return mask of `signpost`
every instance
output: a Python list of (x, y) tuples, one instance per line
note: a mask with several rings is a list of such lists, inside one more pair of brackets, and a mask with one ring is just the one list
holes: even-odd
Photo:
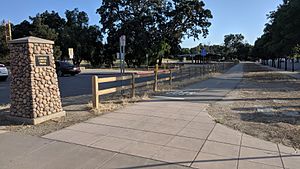
[(72, 59), (74, 58), (74, 52), (73, 48), (68, 48), (69, 58)]
[(203, 65), (204, 63), (204, 59), (207, 54), (207, 51), (204, 49), (201, 50), (201, 55), (203, 59)]
[(124, 35), (123, 34), (120, 38), (120, 68), (121, 74), (122, 76), (124, 72), (125, 74), (125, 52), (126, 40), (126, 36)]

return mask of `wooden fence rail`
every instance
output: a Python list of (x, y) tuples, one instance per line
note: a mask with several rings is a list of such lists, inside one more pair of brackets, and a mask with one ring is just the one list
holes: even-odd
[[(190, 67), (182, 68), (181, 66), (176, 69), (170, 69), (166, 71), (159, 72), (157, 64), (153, 73), (143, 74), (139, 75), (134, 73), (128, 75), (116, 77), (108, 77), (100, 78), (97, 76), (92, 76), (92, 96), (93, 108), (98, 109), (100, 102), (99, 96), (113, 93), (124, 90), (131, 90), (131, 97), (135, 97), (135, 91), (137, 87), (141, 87), (149, 85), (153, 85), (153, 91), (157, 91), (159, 82), (168, 82), (171, 87), (174, 80), (181, 80), (186, 78), (199, 77), (199, 76), (203, 78), (206, 76), (210, 76), (213, 73), (221, 72), (227, 69), (233, 65), (233, 63), (228, 63), (226, 64), (216, 64), (206, 65), (199, 67)], [(130, 81), (130, 85), (122, 85), (117, 87), (113, 87), (105, 89), (101, 89), (101, 84), (106, 83), (121, 81)], [(138, 82), (135, 80), (139, 78), (153, 78), (153, 80), (149, 80), (144, 82)], [(159, 77), (163, 75), (166, 77)]]

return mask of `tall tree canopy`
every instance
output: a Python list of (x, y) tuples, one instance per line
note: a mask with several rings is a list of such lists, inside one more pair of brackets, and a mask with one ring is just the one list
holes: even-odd
[(15, 25), (13, 28), (13, 38), (19, 38), (27, 36), (35, 36), (55, 41), (54, 54), (56, 59), (68, 59), (68, 48), (74, 48), (74, 64), (79, 65), (83, 59), (84, 60), (91, 61), (93, 65), (99, 65), (103, 63), (101, 59), (94, 59), (97, 57), (101, 57), (99, 50), (103, 49), (101, 32), (99, 27), (95, 25), (90, 26), (88, 23), (89, 19), (86, 13), (77, 9), (72, 10), (65, 11), (66, 19), (62, 18), (57, 12), (51, 11), (53, 12), (46, 11), (33, 17), (29, 17), (30, 21), (25, 20), (19, 24)]
[[(116, 53), (118, 50), (118, 45), (119, 37), (123, 34), (127, 36), (127, 58), (130, 58), (127, 63), (134, 60), (134, 64), (140, 65), (145, 59), (146, 53), (150, 54), (153, 63), (159, 58), (160, 62), (162, 58), (161, 53), (177, 52), (180, 51), (179, 45), (183, 36), (191, 37), (198, 39), (201, 35), (205, 37), (208, 33), (208, 27), (212, 24), (208, 21), (212, 16), (210, 11), (204, 8), (205, 4), (201, 1), (197, 0), (142, 0), (138, 1), (134, 0), (119, 0), (117, 1), (103, 0), (102, 5), (97, 11), (101, 18), (100, 22), (102, 25), (102, 32), (107, 33), (108, 39), (108, 45), (113, 46), (111, 51)], [(166, 48), (161, 46), (167, 45), (170, 46), (170, 50), (165, 50)]]
[(276, 11), (272, 11), (268, 16), (269, 20), (264, 30), (264, 34), (256, 40), (254, 50), (255, 54), (264, 59), (271, 59), (289, 56), (293, 56), (293, 50), (296, 46), (300, 44), (300, 0), (284, 0), (282, 5), (280, 5)]

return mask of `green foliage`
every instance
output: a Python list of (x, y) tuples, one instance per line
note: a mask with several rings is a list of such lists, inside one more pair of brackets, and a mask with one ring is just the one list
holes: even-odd
[(54, 55), (56, 59), (68, 59), (68, 48), (73, 48), (75, 56), (74, 57), (74, 64), (79, 65), (82, 60), (91, 61), (93, 65), (100, 65), (103, 63), (101, 59), (97, 59), (97, 57), (101, 57), (101, 52), (99, 51), (103, 49), (101, 32), (99, 27), (94, 25), (89, 27), (88, 23), (89, 17), (85, 12), (75, 9), (65, 11), (66, 19), (60, 17), (58, 13), (53, 11), (51, 12), (46, 11), (33, 17), (30, 17), (31, 22), (25, 20), (19, 24), (13, 27), (13, 38), (19, 38), (27, 36), (35, 36), (55, 41), (54, 51)]
[(292, 53), (291, 57), (294, 58), (300, 58), (300, 45), (298, 44), (292, 49)]
[(264, 30), (264, 34), (259, 38), (257, 40), (255, 44), (254, 50), (253, 50), (256, 55), (263, 59), (271, 59), (280, 57), (284, 57), (288, 56), (293, 55), (293, 48), (299, 44), (300, 44), (300, 29), (299, 31), (300, 23), (300, 0), (284, 0), (283, 4), (279, 6), (277, 10), (272, 12), (268, 16), (270, 22), (266, 24), (266, 26)]
[(8, 58), (9, 52), (8, 46), (6, 42), (5, 33), (5, 26), (1, 25), (0, 26), (0, 63), (4, 63), (8, 62)]
[[(223, 59), (224, 56), (226, 60), (235, 58), (241, 60), (253, 60), (252, 51), (253, 46), (249, 44), (244, 42), (244, 36), (241, 34), (231, 34), (229, 35), (225, 35), (224, 40), (224, 45), (209, 45), (201, 44), (201, 43), (197, 46), (193, 48), (189, 49), (190, 53), (192, 54), (196, 54), (200, 55), (202, 49), (206, 50), (208, 54), (215, 57), (214, 59), (218, 60)], [(185, 49), (180, 52), (184, 54), (190, 54), (185, 52), (188, 49)]]
[(191, 54), (191, 52), (189, 48), (184, 48), (181, 50), (181, 54)]
[[(79, 65), (82, 60), (90, 61), (93, 66), (100, 66), (104, 64), (112, 66), (116, 58), (116, 54), (119, 50), (119, 38), (122, 34), (127, 36), (126, 43), (126, 63), (130, 66), (140, 66), (146, 62), (146, 54), (148, 54), (150, 63), (155, 65), (157, 58), (160, 64), (164, 56), (180, 53), (180, 46), (181, 40), (185, 37), (199, 39), (201, 36), (206, 37), (208, 34), (208, 29), (211, 24), (209, 21), (212, 17), (211, 11), (205, 8), (204, 2), (200, 0), (142, 0), (138, 1), (134, 0), (118, 0), (114, 1), (108, 0), (103, 0), (101, 5), (97, 12), (100, 16), (101, 27), (88, 24), (89, 19), (86, 13), (77, 9), (65, 11), (65, 18), (63, 18), (55, 11), (39, 13), (33, 17), (29, 17), (29, 21), (25, 20), (22, 22), (13, 26), (12, 31), (14, 39), (29, 36), (35, 36), (55, 41), (54, 53), (55, 59), (64, 59), (68, 58), (68, 48), (74, 48), (74, 64)], [(0, 51), (0, 56), (8, 55), (4, 44), (1, 40)], [(103, 45), (102, 40), (104, 33), (107, 38), (107, 44)]]
[(118, 53), (119, 38), (122, 34), (127, 36), (126, 57), (126, 61), (128, 65), (140, 66), (146, 59), (145, 58), (146, 54), (149, 54), (152, 65), (156, 59), (162, 60), (161, 53), (167, 54), (178, 53), (181, 51), (179, 45), (183, 36), (192, 37), (198, 39), (201, 35), (206, 36), (208, 33), (208, 27), (211, 25), (208, 19), (212, 18), (211, 12), (204, 8), (204, 2), (197, 0), (192, 0), (188, 1), (182, 0), (143, 0), (139, 1), (131, 0), (119, 0), (117, 1), (103, 0), (102, 5), (97, 11), (101, 18), (100, 22), (102, 25), (102, 32), (107, 34), (108, 38), (107, 40), (111, 53), (105, 53), (113, 57), (117, 51)]

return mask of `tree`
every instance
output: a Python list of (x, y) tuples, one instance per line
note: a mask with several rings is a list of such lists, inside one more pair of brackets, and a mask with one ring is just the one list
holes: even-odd
[(14, 39), (30, 36), (30, 32), (33, 30), (33, 26), (29, 21), (25, 20), (23, 21), (19, 24), (13, 26), (12, 29), (12, 36)]
[[(161, 64), (160, 48), (162, 43), (170, 47), (170, 52), (181, 52), (179, 45), (183, 36), (192, 37), (198, 39), (201, 35), (206, 36), (208, 33), (208, 28), (210, 25), (209, 18), (212, 18), (211, 12), (204, 8), (204, 2), (197, 0), (192, 0), (188, 1), (180, 0), (143, 0), (139, 1), (131, 0), (119, 0), (117, 1), (103, 0), (101, 6), (97, 11), (101, 18), (100, 22), (102, 25), (102, 32), (107, 33), (108, 37), (107, 42), (115, 54), (118, 50), (118, 38), (122, 35), (127, 35), (127, 51), (126, 60), (127, 64), (137, 64), (138, 67), (145, 60), (145, 55), (149, 54), (151, 60), (154, 61), (159, 58)], [(165, 54), (169, 52), (164, 52)]]
[(189, 48), (185, 48), (181, 49), (181, 54), (190, 54), (191, 52)]
[(72, 11), (68, 10), (65, 12), (67, 20), (64, 29), (61, 34), (62, 48), (63, 56), (67, 56), (68, 54), (68, 48), (73, 48), (74, 50), (74, 57), (73, 61), (75, 65), (79, 65), (83, 60), (91, 61), (93, 55), (93, 61), (97, 60), (94, 55), (98, 52), (95, 52), (97, 44), (98, 46), (102, 39), (100, 28), (97, 26), (89, 26), (88, 23), (89, 19), (87, 14), (85, 12), (81, 11), (80, 12), (77, 8), (73, 10)]
[(6, 29), (4, 25), (0, 25), (0, 63), (2, 62), (4, 63), (8, 61), (9, 51), (8, 46), (6, 42), (6, 38), (5, 29)]
[(300, 27), (300, 0), (283, 0), (283, 4), (279, 5), (277, 10), (272, 12), (268, 15), (269, 23), (267, 23), (264, 30), (264, 34), (259, 38), (257, 40), (255, 44), (254, 50), (256, 54), (260, 56), (260, 58), (265, 59), (271, 59), (273, 60), (277, 58), (287, 57), (293, 55), (293, 48), (299, 44), (300, 44), (300, 32), (298, 28)]
[[(40, 17), (42, 16), (38, 14), (36, 17), (30, 17), (32, 23), (31, 23), (27, 21), (26, 20), (17, 25), (14, 26), (12, 34), (14, 39), (29, 36), (34, 36), (50, 40), (56, 41), (58, 38), (58, 34), (55, 30), (55, 29), (50, 28), (49, 26), (43, 23), (44, 18)], [(54, 46), (54, 56), (55, 58), (59, 58), (61, 55), (61, 51), (59, 46)]]
[(244, 36), (241, 34), (232, 34), (228, 35), (225, 35), (224, 38), (224, 46), (226, 47), (227, 51), (227, 57), (237, 57), (236, 54), (237, 51), (239, 47), (243, 45)]

